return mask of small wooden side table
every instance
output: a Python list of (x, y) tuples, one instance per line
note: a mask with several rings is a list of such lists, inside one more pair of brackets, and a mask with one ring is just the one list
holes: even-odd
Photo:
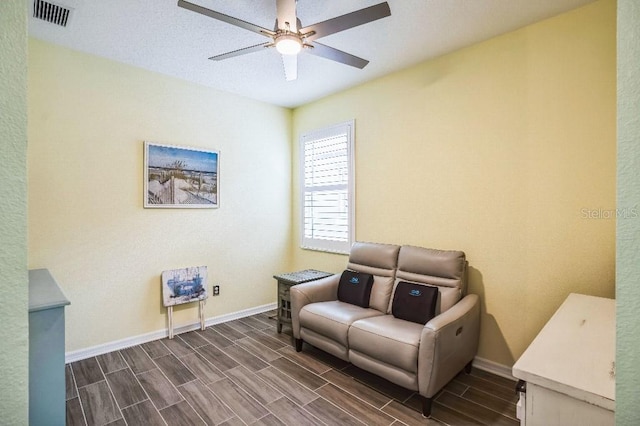
[(277, 299), (278, 303), (277, 318), (277, 332), (281, 333), (283, 323), (292, 324), (291, 314), (290, 290), (291, 286), (324, 278), (334, 274), (326, 272), (310, 269), (300, 271), (275, 275), (273, 276), (277, 281)]

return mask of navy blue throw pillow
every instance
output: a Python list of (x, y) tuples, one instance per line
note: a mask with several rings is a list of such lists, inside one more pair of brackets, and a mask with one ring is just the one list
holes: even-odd
[(373, 277), (371, 274), (361, 273), (349, 270), (345, 270), (341, 276), (338, 287), (338, 300), (365, 308), (369, 308), (369, 302), (373, 281)]
[(435, 315), (438, 293), (438, 287), (406, 282), (399, 282), (395, 290), (392, 305), (392, 313), (394, 317), (405, 320), (421, 324), (425, 324), (432, 319)]

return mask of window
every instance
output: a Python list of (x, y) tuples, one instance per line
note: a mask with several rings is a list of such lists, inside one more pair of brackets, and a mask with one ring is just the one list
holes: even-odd
[(349, 253), (353, 240), (354, 230), (354, 120), (345, 123), (314, 131), (301, 135), (300, 142), (302, 180), (301, 185), (302, 213), (302, 248), (341, 253)]

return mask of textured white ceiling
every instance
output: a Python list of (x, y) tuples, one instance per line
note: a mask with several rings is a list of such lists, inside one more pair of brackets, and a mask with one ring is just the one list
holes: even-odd
[[(288, 107), (295, 107), (384, 75), (589, 3), (594, 0), (388, 0), (392, 13), (390, 17), (319, 39), (321, 43), (369, 60), (369, 64), (362, 70), (302, 52), (298, 61), (298, 80), (285, 82), (282, 60), (275, 50), (270, 49), (217, 62), (208, 60), (210, 56), (268, 41), (259, 35), (178, 7), (176, 0), (53, 0), (52, 2), (74, 9), (69, 25), (63, 28), (33, 18), (29, 18), (29, 33), (33, 37), (81, 51), (273, 104)], [(190, 0), (200, 5), (267, 28), (274, 28), (276, 0)], [(315, 23), (379, 3), (382, 0), (299, 0), (297, 10), (303, 26)]]

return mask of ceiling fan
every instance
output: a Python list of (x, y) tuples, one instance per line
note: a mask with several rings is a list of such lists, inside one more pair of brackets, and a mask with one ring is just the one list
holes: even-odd
[(368, 65), (369, 61), (317, 42), (317, 39), (364, 24), (392, 15), (389, 5), (385, 2), (330, 19), (322, 22), (303, 27), (297, 16), (296, 9), (297, 0), (276, 0), (277, 17), (273, 31), (184, 0), (178, 0), (178, 6), (227, 23), (262, 35), (270, 39), (270, 41), (210, 57), (209, 59), (218, 61), (274, 47), (282, 56), (286, 80), (289, 81), (297, 79), (297, 54), (303, 50), (314, 55), (335, 61), (361, 69)]

